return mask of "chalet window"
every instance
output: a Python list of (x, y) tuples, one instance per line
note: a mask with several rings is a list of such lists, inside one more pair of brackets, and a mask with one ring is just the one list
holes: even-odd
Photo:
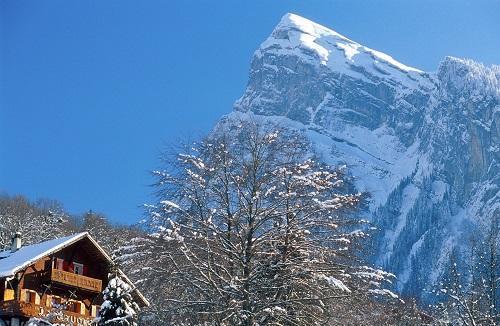
[(83, 272), (84, 268), (83, 264), (78, 263), (74, 262), (73, 265), (74, 273), (76, 274), (83, 275)]
[(12, 290), (14, 289), (12, 283), (9, 281), (5, 281), (5, 289), (9, 289)]
[(57, 258), (55, 262), (55, 264), (54, 268), (58, 270), (64, 270), (64, 260), (59, 258)]
[(76, 313), (81, 314), (82, 307), (82, 303), (77, 301), (69, 301), (67, 304), (66, 310), (72, 312)]
[(27, 291), (26, 297), (26, 301), (30, 303), (35, 304), (36, 299), (36, 295), (35, 293), (31, 291)]
[(30, 290), (25, 290), (24, 301), (28, 303), (35, 304), (40, 304), (40, 297), (37, 292)]
[(56, 296), (52, 296), (52, 306), (58, 308), (59, 308), (62, 303), (62, 301), (61, 297)]
[(67, 305), (66, 310), (71, 312), (75, 312), (76, 310), (76, 302), (71, 301), (67, 303)]

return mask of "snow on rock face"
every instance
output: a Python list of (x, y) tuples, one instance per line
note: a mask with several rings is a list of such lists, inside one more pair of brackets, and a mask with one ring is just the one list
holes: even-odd
[(367, 48), (351, 40), (332, 30), (297, 15), (293, 14), (286, 14), (277, 26), (271, 36), (261, 45), (260, 50), (266, 51), (271, 48), (279, 48), (291, 50), (300, 49), (306, 54), (309, 52), (315, 52), (320, 59), (320, 63), (329, 66), (334, 70), (338, 71), (340, 66), (352, 65), (365, 67), (367, 62), (374, 64), (386, 65), (403, 73), (413, 72), (417, 76), (424, 73), (420, 70), (407, 66), (395, 60), (391, 57), (378, 51)]
[(414, 170), (416, 163), (415, 152), (418, 146), (417, 132), (423, 121), (422, 113), (429, 100), (429, 91), (435, 87), (433, 78), (425, 73), (397, 62), (389, 56), (363, 46), (329, 29), (296, 15), (286, 14), (271, 35), (256, 52), (252, 63), (248, 87), (243, 96), (235, 105), (236, 110), (268, 116), (282, 116), (306, 125), (311, 133), (325, 135), (330, 142), (326, 156), (333, 163), (351, 163), (355, 175), (366, 176), (357, 182), (362, 191), (371, 191), (373, 198), (372, 209), (382, 204), (397, 183)]
[[(309, 136), (324, 161), (333, 164), (346, 164), (359, 191), (370, 191), (371, 197), (368, 213), (381, 230), (375, 240), (379, 249), (373, 261), (400, 276), (397, 287), (402, 293), (423, 294), (423, 289), (439, 281), (448, 263), (446, 253), (458, 245), (458, 238), (475, 229), (469, 224), (487, 223), (496, 214), (500, 214), (500, 102), (500, 70), (499, 66), (487, 67), (472, 61), (448, 57), (444, 59), (436, 74), (423, 72), (400, 63), (387, 55), (363, 46), (327, 28), (294, 14), (286, 14), (270, 36), (256, 51), (252, 61), (248, 85), (243, 95), (235, 104), (235, 111), (221, 120), (259, 118), (273, 123), (277, 122), (302, 131)], [(437, 267), (429, 274), (429, 266)]]
[(484, 65), (475, 62), (471, 60), (461, 59), (448, 56), (442, 61), (438, 70), (438, 75), (442, 85), (450, 91), (459, 92), (466, 92), (470, 96), (473, 91), (477, 96), (481, 93), (496, 97), (497, 100), (500, 99), (500, 66), (485, 67)]

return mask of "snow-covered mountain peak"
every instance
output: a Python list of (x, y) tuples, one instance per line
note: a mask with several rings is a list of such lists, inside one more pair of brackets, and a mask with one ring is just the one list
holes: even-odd
[[(366, 47), (330, 29), (294, 14), (286, 14), (272, 33), (257, 50), (252, 60), (249, 81), (244, 94), (235, 104), (235, 111), (223, 119), (219, 127), (226, 121), (258, 118), (272, 124), (276, 123), (299, 130), (309, 137), (321, 159), (330, 164), (347, 166), (356, 189), (370, 194), (367, 216), (381, 229), (374, 239), (377, 250), (374, 261), (398, 275), (397, 288), (402, 292), (427, 295), (422, 289), (438, 282), (445, 274), (451, 251), (460, 249), (459, 239), (474, 229), (469, 223), (486, 223), (500, 214), (500, 66), (487, 67), (474, 61), (448, 57), (444, 59), (436, 73), (427, 73), (405, 65), (385, 54)], [(428, 266), (435, 266), (430, 272)]]
[(396, 82), (403, 84), (408, 87), (414, 87), (417, 80), (421, 81), (426, 74), (415, 68), (402, 64), (386, 54), (366, 47), (328, 28), (295, 14), (289, 14), (284, 16), (271, 35), (261, 46), (255, 55), (259, 56), (266, 52), (291, 52), (299, 56), (307, 62), (326, 66), (335, 72), (356, 76), (369, 75), (367, 79), (386, 79), (390, 77)]
[(349, 42), (353, 42), (344, 36), (331, 29), (321, 25), (299, 15), (291, 13), (286, 13), (282, 18), (275, 28), (273, 33), (277, 31), (290, 30), (294, 29), (306, 34), (316, 37), (327, 36), (335, 36), (339, 38)]
[(435, 77), (395, 61), (392, 57), (364, 46), (328, 28), (294, 14), (287, 14), (281, 20), (272, 33), (258, 49), (252, 61), (249, 84), (242, 98), (235, 103), (235, 110), (242, 112), (250, 112), (260, 115), (285, 117), (311, 131), (335, 140), (326, 151), (335, 151), (336, 155), (329, 160), (333, 164), (357, 162), (350, 167), (357, 180), (356, 185), (359, 190), (370, 192), (372, 196), (370, 207), (372, 211), (384, 204), (390, 194), (401, 180), (413, 172), (416, 164), (414, 153), (418, 145), (418, 132), (423, 120), (423, 113), (429, 101), (428, 93), (435, 88)]

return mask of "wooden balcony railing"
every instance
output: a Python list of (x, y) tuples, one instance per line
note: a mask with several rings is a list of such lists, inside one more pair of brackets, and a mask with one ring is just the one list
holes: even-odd
[(69, 272), (64, 271), (55, 269), (52, 269), (50, 277), (51, 281), (75, 287), (93, 292), (102, 292), (102, 281), (98, 279), (91, 278), (86, 276), (76, 274)]
[(61, 323), (59, 324), (63, 325), (91, 325), (91, 321), (95, 319), (94, 317), (73, 312), (64, 310), (59, 314), (56, 315), (54, 319), (55, 319), (55, 324)]
[[(15, 300), (6, 301), (0, 302), (0, 315), (9, 316), (38, 317), (47, 316), (51, 312), (51, 308), (48, 308), (40, 305), (36, 305), (32, 303), (20, 302)], [(61, 323), (66, 323), (82, 325), (90, 325), (94, 317), (73, 312), (64, 310), (62, 310), (58, 313), (54, 313), (52, 310), (54, 320)]]
[(24, 316), (29, 317), (39, 316), (45, 314), (44, 308), (31, 303), (21, 302), (13, 300), (6, 301), (0, 302), (0, 315)]

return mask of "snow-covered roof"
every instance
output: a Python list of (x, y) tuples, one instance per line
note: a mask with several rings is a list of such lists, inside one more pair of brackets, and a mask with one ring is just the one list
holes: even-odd
[(0, 252), (0, 278), (10, 277), (19, 271), (29, 266), (38, 260), (60, 250), (70, 245), (83, 238), (88, 236), (87, 232), (77, 234), (61, 238), (50, 240), (36, 244), (22, 247), (13, 253), (9, 250)]
[[(112, 259), (105, 251), (87, 232), (84, 232), (61, 238), (50, 240), (36, 244), (21, 247), (21, 248), (14, 252), (7, 250), (0, 253), (0, 278), (12, 277), (18, 272), (28, 267), (37, 261), (75, 243), (80, 240), (86, 238), (90, 240), (108, 262), (112, 263)], [(133, 290), (147, 306), (149, 306), (149, 302), (138, 289)], [(130, 285), (134, 285), (132, 281), (119, 269), (120, 276), (124, 278)]]

